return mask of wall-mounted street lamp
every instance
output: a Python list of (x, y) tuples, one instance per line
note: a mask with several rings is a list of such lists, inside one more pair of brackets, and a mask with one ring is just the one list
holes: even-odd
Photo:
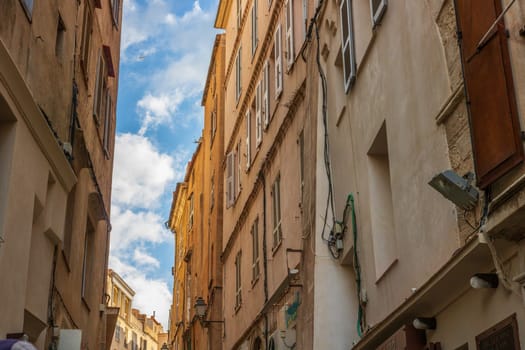
[(429, 185), (435, 189), (448, 199), (459, 207), (466, 210), (471, 209), (475, 206), (478, 200), (479, 193), (475, 187), (471, 185), (475, 174), (469, 173), (464, 177), (460, 176), (452, 170), (446, 170), (436, 175), (430, 180)]
[(224, 320), (206, 320), (206, 318), (207, 310), (208, 306), (202, 297), (197, 297), (196, 301), (194, 305), (195, 313), (199, 320), (203, 326), (204, 327), (208, 327), (210, 323), (224, 323)]
[(413, 324), (414, 328), (421, 330), (435, 330), (437, 325), (436, 319), (432, 317), (418, 317), (413, 320)]
[(470, 280), (470, 284), (472, 288), (478, 289), (483, 288), (497, 288), (499, 284), (499, 279), (497, 274), (495, 273), (477, 273), (472, 276)]

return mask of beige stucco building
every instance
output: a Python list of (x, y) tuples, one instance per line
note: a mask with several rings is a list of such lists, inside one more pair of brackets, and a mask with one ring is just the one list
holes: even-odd
[[(525, 109), (523, 33), (523, 1), (493, 1), (445, 0), (408, 2), (392, 1), (322, 1), (319, 17), (320, 41), (313, 39), (307, 56), (315, 55), (318, 44), (321, 67), (327, 82), (325, 90), (319, 78), (306, 97), (317, 101), (317, 137), (307, 139), (317, 146), (315, 209), (312, 213), (316, 228), (313, 243), (316, 259), (308, 263), (315, 278), (306, 281), (314, 311), (313, 340), (312, 348), (349, 349), (401, 348), (407, 343), (409, 349), (493, 349), (495, 338), (500, 343), (506, 341), (509, 349), (521, 349), (524, 341), (523, 275), (524, 269), (522, 181), (523, 173), (523, 145), (519, 137)], [(450, 168), (462, 177), (472, 172), (481, 195), (473, 208), (463, 209), (440, 195), (429, 183), (434, 177)], [(470, 278), (479, 273), (498, 273), (500, 287), (476, 289), (470, 286)], [(414, 331), (412, 324), (417, 317), (434, 318), (435, 329)], [(328, 207), (327, 244), (321, 236), (330, 187), (333, 191), (334, 208)], [(324, 162), (325, 140), (329, 145), (328, 176)], [(355, 212), (356, 228), (352, 227), (352, 207)], [(497, 17), (510, 4), (500, 22)], [(310, 62), (313, 70), (320, 75), (315, 63)], [(330, 258), (329, 245), (337, 258)], [(323, 114), (323, 97), (328, 108)], [(321, 320), (335, 320), (328, 325)], [(344, 222), (345, 207), (349, 214)]]
[(119, 308), (119, 312), (111, 342), (110, 350), (122, 350), (126, 349), (135, 350), (161, 350), (161, 347), (166, 343), (167, 335), (163, 330), (162, 325), (156, 320), (154, 316), (148, 316), (145, 314), (141, 314), (139, 310), (133, 307), (133, 299), (135, 292), (114, 270), (108, 270), (107, 293), (111, 298), (109, 304), (110, 307)]
[[(224, 111), (223, 107), (224, 57), (225, 44), (224, 35), (217, 35), (215, 40), (202, 101), (204, 109), (204, 127), (197, 147), (187, 167), (184, 182), (178, 183), (174, 193), (168, 224), (175, 237), (175, 246), (173, 298), (170, 314), (169, 344), (173, 350), (192, 349), (221, 349), (224, 329), (222, 287), (223, 289), (222, 266), (220, 259), (222, 245), (223, 194)], [(196, 313), (195, 306), (197, 300), (201, 300), (206, 305), (204, 314), (198, 317)]]
[(105, 306), (105, 277), (110, 233), (109, 212), (118, 76), (121, 10), (121, 0), (54, 1), (6, 0), (0, 6), (0, 272), (6, 287), (0, 289), (0, 338), (28, 335), (39, 349), (47, 348), (50, 343), (69, 349), (108, 347), (107, 334), (112, 334), (111, 321), (116, 311)]

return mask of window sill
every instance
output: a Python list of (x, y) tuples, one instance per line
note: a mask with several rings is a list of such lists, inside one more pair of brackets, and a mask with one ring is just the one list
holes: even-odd
[(234, 309), (234, 313), (237, 314), (241, 308), (242, 307), (242, 303), (238, 304), (237, 304)]

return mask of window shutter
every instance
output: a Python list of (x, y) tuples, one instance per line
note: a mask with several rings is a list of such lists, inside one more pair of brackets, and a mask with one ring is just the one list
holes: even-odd
[(286, 44), (287, 54), (286, 54), (287, 62), (288, 68), (293, 64), (295, 56), (294, 51), (293, 23), (293, 0), (288, 0), (286, 4)]
[(109, 140), (110, 128), (112, 113), (112, 109), (113, 109), (111, 96), (110, 91), (109, 89), (106, 89), (106, 109), (104, 123), (103, 145), (104, 149), (107, 153), (109, 150)]
[(354, 44), (353, 29), (352, 6), (352, 0), (343, 0), (340, 5), (341, 30), (342, 46), (342, 55), (344, 78), (344, 85), (346, 94), (355, 80), (356, 74), (356, 64)]
[(226, 174), (227, 172), (226, 183), (226, 203), (227, 207), (231, 206), (233, 202), (234, 186), (234, 164), (235, 152), (230, 152), (227, 156), (227, 166), (226, 164), (227, 169)]
[(258, 1), (254, 0), (254, 4), (253, 4), (251, 13), (252, 25), (252, 55), (254, 55), (257, 47), (258, 42), (257, 23), (257, 2)]
[(261, 117), (262, 109), (262, 97), (261, 99), (262, 91), (262, 85), (261, 81), (257, 84), (256, 93), (256, 147), (260, 147), (259, 146), (262, 140), (262, 115)]
[(242, 187), (241, 180), (241, 172), (242, 172), (240, 159), (241, 151), (241, 141), (240, 139), (237, 145), (237, 146), (235, 162), (235, 168), (237, 171), (235, 179), (235, 185), (236, 195), (235, 194), (236, 198), (240, 192)]
[(387, 0), (370, 0), (371, 14), (372, 19), (373, 27), (376, 27), (380, 22), (385, 11), (386, 11), (387, 5)]
[(266, 61), (264, 66), (263, 73), (263, 85), (262, 90), (263, 88), (262, 97), (262, 110), (264, 122), (264, 126), (265, 130), (268, 127), (269, 123), (270, 108), (269, 101), (269, 91), (268, 87), (269, 83), (269, 66), (268, 61)]
[(247, 161), (246, 165), (246, 169), (249, 169), (251, 164), (251, 139), (250, 135), (251, 125), (251, 114), (250, 110), (248, 110), (245, 115), (246, 121), (246, 161)]
[(282, 57), (281, 34), (281, 27), (282, 26), (278, 25), (275, 34), (274, 46), (275, 60), (275, 90), (276, 88), (275, 96), (276, 100), (279, 97), (282, 91)]
[(502, 10), (500, 0), (456, 0), (456, 7), (459, 29), (462, 34), (461, 47), (461, 53), (464, 66), (464, 78), (469, 104), (470, 124), (478, 186), (483, 189), (495, 181), (514, 167), (523, 161), (523, 149), (520, 138), (520, 129), (509, 55), (504, 25), (500, 24), (496, 26), (495, 33), (486, 39), (486, 44), (478, 51), (477, 45)]

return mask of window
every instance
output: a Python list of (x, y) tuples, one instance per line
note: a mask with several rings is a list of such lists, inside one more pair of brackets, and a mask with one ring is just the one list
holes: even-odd
[(85, 239), (83, 256), (82, 279), (81, 290), (81, 294), (82, 298), (87, 298), (91, 279), (93, 263), (93, 252), (95, 240), (95, 231), (92, 224), (88, 218), (86, 226)]
[(519, 350), (520, 346), (518, 326), (515, 313), (482, 333), (476, 336), (475, 340), (476, 342), (476, 350), (482, 350), (500, 349), (509, 350)]
[(252, 110), (248, 109), (245, 115), (246, 123), (246, 167), (247, 171), (250, 167), (251, 163), (251, 111)]
[(235, 156), (236, 162), (237, 172), (237, 176), (235, 180), (236, 188), (236, 197), (240, 193), (242, 189), (241, 178), (242, 172), (242, 168), (240, 160), (241, 150), (241, 141), (239, 140), (237, 144), (236, 151), (236, 158)]
[(257, 0), (254, 0), (253, 3), (251, 14), (252, 26), (252, 55), (254, 55), (256, 51), (258, 43), (257, 22)]
[(120, 342), (120, 327), (118, 324), (115, 329), (115, 340), (117, 343)]
[(233, 151), (227, 154), (226, 161), (226, 207), (229, 207), (234, 204), (235, 196), (235, 152)]
[(257, 148), (259, 147), (262, 141), (262, 111), (263, 107), (262, 98), (262, 90), (264, 82), (265, 81), (259, 81), (256, 88), (255, 119), (255, 132), (256, 144), (255, 144)]
[(132, 332), (132, 350), (136, 350), (138, 349), (137, 342), (137, 334), (134, 332)]
[(241, 143), (239, 142), (236, 146), (234, 151), (228, 153), (226, 160), (226, 189), (225, 193), (226, 197), (226, 206), (229, 207), (233, 205), (239, 194), (241, 190), (240, 179), (241, 172), (240, 157)]
[(376, 280), (379, 280), (397, 260), (395, 228), (389, 160), (387, 128), (384, 122), (374, 140), (368, 152), (368, 171), (370, 198), (371, 222), (372, 236), (374, 253), (376, 276)]
[(189, 214), (188, 225), (188, 229), (191, 230), (193, 226), (194, 212), (194, 198), (193, 194), (194, 193), (190, 194), (189, 203)]
[(251, 229), (252, 243), (252, 283), (256, 283), (255, 282), (259, 276), (259, 247), (258, 224), (258, 219), (257, 217), (253, 224)]
[(214, 204), (214, 191), (215, 193), (214, 184), (214, 173), (211, 178), (211, 182), (210, 197), (210, 212), (212, 208), (213, 210)]
[(110, 91), (109, 89), (106, 89), (106, 100), (105, 107), (104, 122), (103, 145), (104, 150), (107, 155), (109, 152), (110, 128), (111, 128), (112, 115), (113, 105), (111, 96)]
[(240, 97), (242, 91), (241, 80), (241, 51), (242, 47), (240, 47), (236, 58), (236, 100), (238, 101)]
[(63, 52), (64, 42), (65, 33), (66, 29), (63, 21), (61, 16), (59, 14), (57, 24), (57, 29), (55, 47), (55, 55), (56, 57), (61, 58)]
[(308, 1), (306, 0), (302, 0), (302, 11), (303, 29), (303, 40), (306, 40), (306, 37), (308, 28), (308, 10), (307, 5), (308, 7)]
[(100, 120), (103, 112), (104, 102), (104, 94), (106, 90), (106, 65), (105, 60), (100, 50), (99, 52), (97, 66), (94, 96), (93, 115), (97, 124), (100, 124)]
[(33, 1), (34, 0), (20, 0), (23, 8), (27, 16), (30, 20), (32, 19)]
[(294, 45), (293, 22), (293, 0), (287, 0), (286, 5), (286, 34), (285, 32), (286, 38), (286, 54), (288, 69), (292, 66), (295, 58), (294, 49)]
[(387, 0), (370, 0), (371, 12), (373, 27), (376, 27), (380, 22), (385, 11), (386, 11), (387, 5)]
[(120, 1), (122, 0), (111, 0), (111, 3), (112, 13), (113, 22), (117, 27), (119, 23), (120, 5)]
[[(262, 118), (264, 121), (264, 126), (265, 130), (268, 127), (270, 119), (270, 112), (269, 89), (269, 63), (267, 59), (263, 69), (262, 92), (262, 104), (261, 108)], [(262, 138), (262, 132), (261, 135)]]
[(272, 186), (272, 205), (273, 227), (273, 243), (272, 248), (275, 249), (278, 247), (281, 242), (282, 238), (281, 219), (281, 215), (280, 192), (280, 175), (278, 175)]
[(238, 310), (242, 304), (242, 295), (241, 274), (241, 251), (239, 251), (236, 256), (235, 261), (235, 272), (236, 270), (235, 285), (236, 296), (235, 303), (235, 310)]
[(214, 99), (214, 105), (213, 110), (211, 114), (211, 139), (213, 143), (217, 128), (217, 96), (215, 96)]
[(340, 12), (342, 32), (341, 34), (342, 42), (342, 58), (343, 64), (344, 84), (345, 92), (347, 94), (356, 77), (356, 63), (354, 43), (353, 21), (352, 14), (352, 0), (342, 0), (340, 7)]
[(81, 65), (84, 71), (84, 73), (87, 77), (89, 66), (89, 59), (91, 39), (92, 29), (92, 15), (91, 10), (87, 2), (85, 2), (83, 24), (82, 30), (81, 51)]
[(278, 25), (275, 33), (274, 42), (274, 47), (275, 69), (275, 98), (277, 99), (280, 95), (284, 86), (282, 86), (283, 82), (282, 61), (281, 28), (282, 26)]
[(239, 29), (241, 28), (242, 12), (242, 7), (241, 0), (237, 0), (237, 28)]

